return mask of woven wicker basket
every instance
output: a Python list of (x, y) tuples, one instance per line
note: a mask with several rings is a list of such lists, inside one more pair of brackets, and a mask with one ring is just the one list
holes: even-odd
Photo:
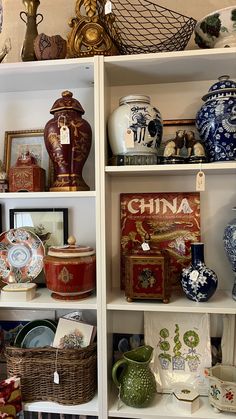
[[(88, 402), (94, 397), (97, 386), (97, 361), (96, 342), (86, 348), (74, 349), (67, 349), (63, 350), (50, 347), (42, 348), (25, 349), (13, 347), (6, 347), (5, 351), (7, 364), (7, 370), (8, 376), (17, 376), (21, 378), (22, 401), (26, 402), (39, 401), (50, 401), (57, 402), (61, 404), (80, 404)], [(57, 371), (59, 376), (59, 384), (54, 384), (54, 372)]]

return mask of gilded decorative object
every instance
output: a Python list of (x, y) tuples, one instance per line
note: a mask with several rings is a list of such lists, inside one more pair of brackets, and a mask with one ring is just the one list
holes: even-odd
[(90, 125), (86, 120), (82, 118), (84, 111), (80, 103), (74, 98), (72, 93), (68, 91), (64, 91), (61, 98), (55, 101), (50, 112), (55, 116), (46, 123), (44, 131), (44, 138), (47, 151), (53, 164), (54, 172), (54, 181), (53, 186), (49, 189), (52, 191), (66, 191), (89, 190), (89, 186), (85, 182), (82, 176), (83, 167), (90, 151), (92, 138), (92, 133)]
[[(68, 37), (68, 55), (70, 58), (82, 56), (105, 55), (117, 55), (118, 51), (110, 36), (107, 33), (103, 25), (97, 12), (97, 0), (77, 0), (75, 10), (76, 16), (70, 20), (69, 25), (72, 29)], [(82, 15), (81, 11), (82, 6), (85, 9), (86, 15)]]
[[(42, 14), (37, 14), (37, 9), (40, 3), (40, 0), (23, 0), (23, 3), (26, 9), (26, 13), (25, 11), (20, 12), (20, 17), (26, 24), (26, 32), (22, 50), (21, 55), (22, 61), (32, 61), (36, 60), (34, 49), (34, 41), (38, 33), (37, 27), (40, 22), (42, 22), (43, 18)], [(37, 23), (37, 17), (40, 17), (40, 19)], [(22, 17), (25, 16), (26, 20)]]

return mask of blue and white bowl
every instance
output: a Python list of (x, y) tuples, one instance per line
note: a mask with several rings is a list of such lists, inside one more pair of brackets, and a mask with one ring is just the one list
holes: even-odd
[(221, 76), (209, 89), (207, 94), (202, 97), (203, 101), (205, 102), (197, 113), (196, 118), (196, 125), (199, 135), (205, 146), (207, 157), (209, 162), (222, 161), (229, 161), (236, 160), (236, 81), (230, 80), (229, 76)]

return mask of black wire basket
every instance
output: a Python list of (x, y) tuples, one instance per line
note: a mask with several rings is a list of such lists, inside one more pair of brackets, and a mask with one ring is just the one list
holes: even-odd
[(192, 34), (196, 24), (196, 20), (166, 8), (147, 0), (112, 0), (112, 12), (109, 14), (105, 14), (105, 8), (106, 0), (99, 0), (97, 3), (98, 12), (105, 28), (115, 44), (120, 54), (132, 54), (149, 53), (184, 50)]

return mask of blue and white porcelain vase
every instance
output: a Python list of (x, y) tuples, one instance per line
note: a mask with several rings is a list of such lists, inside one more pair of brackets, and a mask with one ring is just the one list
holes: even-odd
[[(224, 247), (229, 260), (232, 266), (232, 269), (234, 273), (235, 278), (234, 279), (234, 283), (232, 293), (232, 297), (236, 302), (236, 217), (231, 221), (229, 222), (225, 228), (223, 239), (224, 243)], [(236, 206), (232, 209), (236, 211)]]
[(236, 82), (229, 79), (229, 76), (221, 76), (216, 83), (211, 86), (207, 94), (202, 97), (205, 103), (201, 107), (196, 116), (196, 126), (201, 139), (204, 143), (208, 159), (209, 162), (222, 161), (229, 161), (236, 160)]
[(181, 281), (182, 287), (184, 292), (188, 298), (194, 301), (199, 302), (203, 302), (207, 301), (212, 297), (215, 292), (217, 288), (218, 283), (218, 279), (216, 273), (205, 265), (204, 258), (204, 243), (191, 243), (191, 250), (192, 260), (190, 266), (182, 270)]
[(113, 155), (126, 155), (149, 156), (156, 155), (161, 142), (163, 129), (163, 124), (161, 115), (158, 109), (150, 103), (150, 97), (143, 95), (131, 95), (120, 98), (119, 103), (119, 107), (114, 110), (109, 117), (108, 122), (108, 133), (109, 141)]

